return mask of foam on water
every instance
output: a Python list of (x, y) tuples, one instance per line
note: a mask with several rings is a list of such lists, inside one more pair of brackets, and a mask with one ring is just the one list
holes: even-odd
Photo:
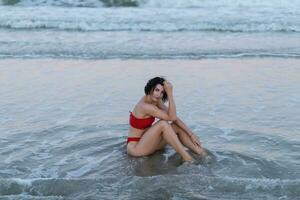
[(6, 5), (27, 6), (53, 6), (76, 7), (93, 7), (116, 6), (126, 7), (130, 6), (134, 7), (169, 8), (196, 8), (207, 7), (205, 8), (215, 7), (219, 8), (220, 7), (233, 6), (241, 8), (256, 7), (290, 7), (290, 5), (299, 5), (299, 1), (295, 0), (282, 1), (280, 0), (267, 0), (263, 1), (251, 0), (217, 0), (213, 1), (205, 0), (200, 1), (198, 0), (140, 0), (118, 0), (114, 1), (108, 0), (90, 0), (84, 1), (74, 0), (70, 1), (66, 0), (1, 0), (0, 4)]
[[(180, 175), (154, 176), (150, 177), (121, 177), (117, 178), (112, 176), (103, 176), (102, 178), (92, 179), (29, 179), (25, 180), (17, 179), (0, 179), (0, 187), (1, 195), (26, 195), (45, 197), (45, 196), (70, 197), (76, 198), (76, 195), (80, 194), (82, 196), (89, 195), (89, 192), (94, 191), (94, 196), (105, 194), (110, 187), (112, 197), (113, 195), (130, 195), (131, 191), (126, 190), (131, 187), (134, 191), (146, 185), (144, 184), (150, 185), (154, 184), (152, 188), (146, 187), (143, 195), (147, 196), (150, 192), (159, 188), (163, 188), (168, 184), (172, 183), (173, 187), (170, 190), (174, 196), (181, 195), (182, 189), (184, 188), (179, 189), (179, 182), (189, 182), (188, 187), (195, 196), (201, 187), (201, 194), (208, 196), (214, 193), (217, 195), (222, 193), (227, 196), (231, 196), (235, 200), (234, 195), (239, 194), (239, 197), (247, 197), (250, 195), (261, 197), (266, 194), (274, 192), (270, 197), (277, 198), (285, 196), (291, 199), (296, 199), (300, 193), (299, 188), (300, 184), (300, 180), (261, 179), (222, 177), (212, 177), (195, 174), (186, 176)], [(157, 197), (161, 194), (152, 194)], [(116, 187), (121, 190), (117, 191), (116, 192)], [(189, 198), (189, 195), (185, 194), (187, 198)]]
[[(161, 59), (166, 58), (177, 59), (226, 58), (255, 57), (271, 57), (298, 58), (300, 55), (300, 49), (297, 45), (300, 39), (297, 35), (276, 34), (271, 37), (267, 37), (263, 34), (250, 35), (240, 34), (229, 35), (217, 34), (207, 34), (191, 32), (179, 33), (142, 33), (120, 32), (104, 32), (100, 34), (96, 32), (83, 33), (57, 32), (53, 30), (48, 30), (45, 32), (36, 31), (32, 32), (22, 31), (11, 32), (7, 31), (0, 34), (2, 40), (12, 40), (12, 38), (18, 41), (0, 42), (0, 57), (5, 58), (9, 57), (22, 58), (41, 58), (45, 57), (60, 58), (102, 59), (117, 58), (128, 58), (149, 59), (154, 58)], [(51, 34), (55, 34), (55, 39), (48, 37)], [(220, 42), (214, 42), (215, 38)], [(118, 47), (121, 43), (123, 48)], [(236, 42), (232, 43), (233, 39)]]
[(74, 9), (60, 8), (42, 7), (14, 8), (0, 7), (0, 12), (3, 13), (0, 18), (0, 27), (10, 29), (53, 29), (75, 31), (122, 31), (165, 32), (203, 31), (208, 32), (300, 32), (300, 26), (298, 20), (300, 13), (287, 13), (278, 8), (266, 13), (264, 9), (242, 10), (234, 10), (229, 14), (227, 10), (210, 15), (212, 11), (205, 8), (193, 9), (154, 9), (134, 9), (130, 8), (124, 9), (107, 9), (78, 8)]
[[(121, 58), (157, 59), (174, 58), (188, 59), (217, 58), (262, 57), (271, 57), (300, 58), (299, 40), (300, 24), (299, 25), (300, 7), (299, 1), (290, 0), (285, 2), (263, 1), (236, 1), (230, 0), (208, 1), (131, 1), (127, 0), (119, 1), (99, 1), (91, 0), (82, 2), (60, 0), (32, 1), (20, 0), (13, 6), (0, 6), (0, 58), (42, 58), (46, 57), (57, 58), (104, 59)], [(123, 8), (106, 8), (110, 4), (119, 5)], [(135, 6), (129, 8), (125, 5)]]

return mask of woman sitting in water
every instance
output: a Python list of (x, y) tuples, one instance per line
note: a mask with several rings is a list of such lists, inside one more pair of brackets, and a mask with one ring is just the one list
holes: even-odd
[[(136, 105), (131, 113), (129, 122), (131, 126), (130, 127), (127, 142), (127, 151), (129, 155), (136, 156), (146, 156), (151, 154), (157, 150), (164, 148), (166, 144), (171, 145), (182, 157), (184, 161), (192, 161), (193, 159), (189, 153), (185, 150), (184, 146), (190, 149), (200, 155), (206, 156), (207, 154), (201, 146), (200, 142), (196, 135), (190, 130), (176, 114), (176, 109), (173, 97), (173, 89), (171, 83), (160, 77), (156, 77), (149, 80), (145, 87), (145, 94)], [(168, 100), (169, 107), (164, 106), (164, 102)], [(155, 118), (161, 119), (153, 125)], [(169, 123), (170, 120), (173, 123)]]

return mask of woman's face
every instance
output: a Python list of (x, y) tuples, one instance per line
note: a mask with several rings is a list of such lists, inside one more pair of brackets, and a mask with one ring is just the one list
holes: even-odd
[(161, 99), (162, 99), (164, 91), (164, 89), (162, 85), (161, 84), (157, 84), (154, 89), (151, 96), (152, 96), (152, 100), (156, 102)]

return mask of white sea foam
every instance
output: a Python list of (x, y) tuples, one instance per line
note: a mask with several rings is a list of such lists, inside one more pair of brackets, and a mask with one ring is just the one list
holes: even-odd
[(83, 1), (79, 0), (21, 0), (18, 4), (17, 2), (17, 6), (54, 6), (73, 7), (103, 7), (103, 3), (100, 2), (102, 1), (96, 0), (87, 0)]
[(222, 134), (220, 134), (217, 136), (225, 139), (229, 141), (235, 138), (236, 137), (230, 134), (234, 131), (233, 130), (232, 128), (224, 127), (222, 128), (220, 128), (222, 132)]
[(13, 178), (10, 180), (17, 182), (19, 184), (23, 185), (24, 186), (28, 186), (26, 187), (32, 186), (32, 182), (36, 179), (25, 179), (17, 178)]
[[(174, 58), (178, 59), (183, 58), (193, 59), (210, 58), (266, 57), (300, 57), (299, 36), (295, 33), (300, 32), (299, 13), (290, 11), (298, 6), (288, 8), (278, 8), (252, 7), (248, 10), (241, 10), (237, 7), (226, 7), (215, 13), (213, 8), (184, 8), (180, 9), (172, 8), (159, 9), (155, 8), (95, 8), (79, 7), (75, 8), (61, 7), (8, 7), (0, 6), (0, 58), (14, 57), (19, 58), (41, 58), (45, 57), (66, 58), (102, 59), (113, 58)], [(211, 115), (216, 114), (211, 111)]]
[[(279, 0), (267, 0), (263, 1), (251, 0), (214, 0), (216, 1), (204, 0), (201, 1), (197, 0), (120, 0), (116, 1), (104, 0), (88, 0), (84, 1), (76, 0), (69, 1), (71, 0), (21, 0), (16, 2), (15, 6), (53, 6), (76, 7), (94, 7), (117, 6), (130, 6), (139, 7), (162, 8), (197, 8), (201, 7), (210, 8), (212, 7), (217, 8), (230, 6), (234, 6), (239, 8), (260, 7), (282, 7), (280, 8), (288, 7), (292, 4), (293, 5), (299, 5), (299, 1), (295, 0), (289, 0), (285, 1)], [(10, 2), (1, 0), (0, 4), (7, 4), (4, 2)]]
[(97, 166), (97, 163), (92, 161), (93, 160), (89, 160), (88, 163), (89, 164), (84, 165), (81, 167), (75, 170), (67, 172), (67, 177), (72, 178), (78, 177), (82, 177), (85, 174), (89, 172)]

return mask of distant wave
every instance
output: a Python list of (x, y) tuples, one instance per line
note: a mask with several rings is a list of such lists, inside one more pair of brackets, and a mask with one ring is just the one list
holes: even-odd
[(195, 9), (185, 8), (181, 9), (173, 8), (168, 9), (146, 8), (139, 9), (133, 8), (117, 8), (113, 9), (109, 8), (77, 8), (27, 7), (6, 7), (0, 6), (0, 29), (10, 29), (17, 30), (24, 29), (28, 30), (37, 29), (51, 29), (71, 31), (127, 31), (160, 32), (181, 32), (185, 31), (202, 32), (288, 32), (300, 32), (300, 26), (299, 19), (300, 13), (291, 9), (282, 10), (273, 8), (269, 9), (265, 8), (261, 9), (256, 9), (252, 8), (244, 12), (238, 8), (225, 7), (219, 12), (215, 14), (215, 8), (199, 8)]
[(93, 21), (83, 20), (66, 21), (62, 20), (58, 20), (20, 19), (13, 20), (5, 19), (0, 19), (0, 28), (4, 29), (27, 30), (46, 29), (50, 29), (72, 31), (129, 31), (152, 32), (182, 32), (186, 31), (199, 32), (243, 32), (247, 33), (258, 32), (280, 32), (287, 33), (300, 32), (300, 26), (291, 26), (287, 24), (262, 24), (244, 23), (246, 24), (238, 23), (234, 24), (223, 22), (225, 23), (205, 23), (207, 22), (192, 24), (179, 24), (173, 23), (163, 22), (152, 24), (151, 21), (142, 23), (140, 22), (133, 23), (131, 22), (108, 22), (106, 23)]
[(50, 6), (71, 7), (137, 7), (141, 5), (141, 2), (137, 0), (86, 0), (82, 1), (80, 0), (49, 0), (0, 0), (1, 4), (3, 5), (28, 6)]
[[(281, 9), (277, 7), (258, 7), (252, 6), (250, 10), (246, 5), (260, 4), (250, 0), (245, 3), (237, 0), (233, 7), (222, 7), (219, 12), (215, 12), (218, 3), (223, 4), (234, 0), (218, 0), (214, 3), (204, 0), (203, 7), (195, 8), (166, 8), (162, 9), (152, 8), (90, 8), (82, 7), (78, 8), (42, 6), (38, 7), (10, 6), (0, 6), (0, 58), (12, 57), (17, 58), (42, 58), (46, 57), (61, 58), (106, 59), (116, 58), (132, 59), (178, 59), (225, 58), (248, 57), (268, 57), (299, 58), (300, 50), (298, 45), (299, 41), (298, 33), (300, 32), (299, 13), (296, 6), (284, 4), (287, 8)], [(145, 4), (158, 1), (138, 1)], [(19, 3), (27, 4), (28, 0), (20, 0)], [(204, 6), (215, 5), (208, 9)], [(163, 2), (173, 4), (169, 0)], [(93, 2), (99, 0), (89, 0)], [(65, 2), (60, 0), (56, 2)], [(69, 2), (78, 2), (74, 0)]]
[(5, 5), (28, 6), (52, 6), (75, 7), (136, 7), (144, 7), (167, 8), (187, 8), (210, 7), (220, 7), (228, 5), (232, 5), (240, 7), (255, 6), (277, 6), (286, 7), (291, 5), (289, 4), (297, 4), (298, 6), (299, 1), (295, 0), (282, 1), (280, 0), (267, 0), (263, 1), (249, 0), (216, 0), (212, 1), (208, 0), (188, 0), (190, 1), (182, 0), (87, 0), (83, 1), (79, 0), (26, 0), (1, 0), (0, 4)]
[(58, 52), (60, 53), (55, 52), (51, 53), (47, 52), (33, 53), (24, 53), (20, 54), (14, 53), (0, 53), (0, 58), (41, 58), (56, 58), (69, 59), (67, 58), (74, 59), (96, 59), (94, 60), (101, 59), (195, 59), (218, 58), (252, 58), (257, 57), (262, 58), (266, 57), (289, 58), (293, 58), (300, 59), (300, 53), (261, 53), (257, 52), (249, 53), (244, 52), (218, 53), (203, 53), (179, 54), (181, 53), (173, 54), (141, 54), (143, 53), (120, 54), (106, 53), (104, 54), (100, 52), (98, 53), (90, 53), (78, 54), (70, 52)]

